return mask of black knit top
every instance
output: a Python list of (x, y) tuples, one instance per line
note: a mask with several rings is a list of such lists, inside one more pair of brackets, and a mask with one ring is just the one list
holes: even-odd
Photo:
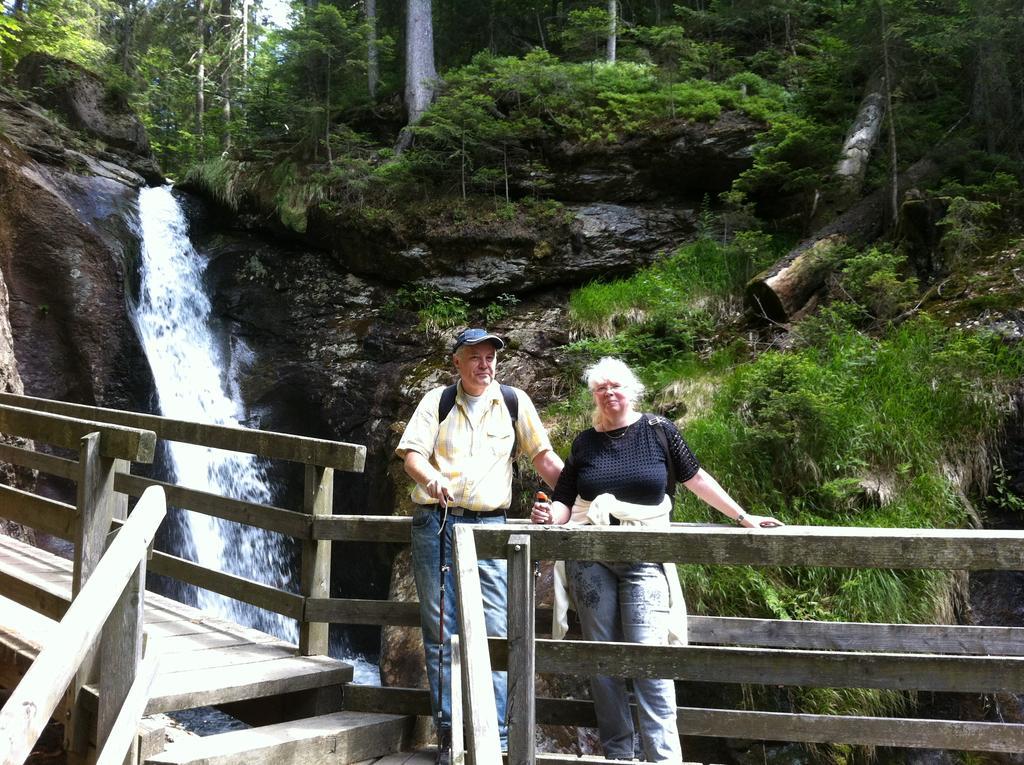
[[(667, 455), (651, 421), (652, 415), (644, 415), (635, 423), (613, 431), (599, 432), (592, 428), (583, 431), (576, 438), (553, 493), (553, 499), (572, 507), (578, 494), (585, 500), (593, 500), (598, 494), (611, 493), (620, 501), (657, 506), (665, 496), (668, 480)], [(700, 464), (673, 423), (663, 418), (654, 418), (659, 420), (667, 438), (670, 453), (674, 463), (677, 484), (693, 478), (700, 468)]]

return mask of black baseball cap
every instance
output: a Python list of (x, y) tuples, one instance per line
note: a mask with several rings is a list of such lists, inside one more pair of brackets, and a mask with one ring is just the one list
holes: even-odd
[(453, 355), (462, 345), (474, 345), (484, 342), (491, 342), (497, 350), (503, 349), (505, 344), (502, 339), (482, 328), (472, 328), (462, 331), (456, 338), (452, 351)]

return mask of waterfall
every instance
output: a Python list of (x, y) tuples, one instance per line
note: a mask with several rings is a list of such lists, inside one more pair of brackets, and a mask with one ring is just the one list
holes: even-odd
[[(236, 381), (229, 379), (230, 355), (210, 328), (210, 302), (202, 287), (206, 262), (192, 247), (184, 215), (169, 187), (141, 189), (139, 199), (141, 253), (139, 294), (133, 320), (154, 377), (160, 414), (170, 418), (237, 427), (244, 413)], [(175, 552), (207, 567), (291, 591), (297, 591), (291, 571), (292, 555), (290, 541), (279, 534), (185, 510), (175, 514), (186, 548)], [(275, 494), (257, 457), (192, 445), (169, 442), (168, 451), (174, 482), (185, 487), (270, 505)], [(202, 589), (196, 590), (199, 608), (297, 643), (298, 631), (296, 621)]]

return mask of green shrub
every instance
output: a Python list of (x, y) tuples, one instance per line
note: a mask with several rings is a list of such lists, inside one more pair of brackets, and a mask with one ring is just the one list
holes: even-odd
[(863, 253), (849, 257), (845, 262), (841, 271), (841, 288), (852, 301), (861, 306), (875, 319), (884, 321), (894, 318), (906, 308), (917, 295), (918, 287), (916, 278), (903, 276), (906, 270), (906, 258), (883, 249), (873, 247)]

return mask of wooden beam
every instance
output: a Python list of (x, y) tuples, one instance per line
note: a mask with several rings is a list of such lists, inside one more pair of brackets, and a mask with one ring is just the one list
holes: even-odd
[[(837, 743), (854, 745), (946, 749), (958, 751), (1024, 752), (1024, 725), (946, 720), (803, 714), (773, 712), (680, 707), (677, 712), (678, 725), (684, 736), (745, 739), (810, 743)], [(580, 700), (537, 698), (538, 719), (542, 724), (593, 727), (597, 725), (592, 702)], [(546, 756), (538, 753), (538, 763)]]
[[(96, 740), (98, 749), (107, 743), (122, 711), (122, 707), (136, 682), (142, 655), (146, 556), (143, 556), (136, 570), (121, 594), (103, 628), (99, 649), (99, 676), (97, 682), (99, 687)], [(122, 761), (125, 749), (121, 749)]]
[(257, 503), (234, 499), (203, 491), (195, 490), (156, 480), (119, 472), (115, 477), (115, 490), (133, 496), (140, 496), (149, 486), (158, 486), (164, 489), (169, 505), (291, 536), (297, 539), (310, 539), (311, 515)]
[(77, 449), (81, 438), (93, 432), (101, 432), (101, 453), (104, 457), (121, 458), (147, 463), (152, 462), (155, 451), (156, 434), (152, 431), (138, 428), (109, 424), (105, 422), (47, 413), (4, 403), (14, 394), (0, 394), (0, 432), (21, 436), (68, 449)]
[(863, 623), (752, 619), (729, 617), (713, 617), (690, 615), (687, 621), (690, 644), (732, 645), (821, 650), (852, 650), (969, 655), (1024, 656), (1024, 627)]
[(70, 480), (76, 480), (78, 476), (78, 469), (76, 461), (8, 444), (0, 443), (0, 461), (20, 466)]
[(139, 741), (138, 730), (149, 696), (149, 692), (159, 667), (159, 656), (147, 656), (143, 661), (136, 676), (100, 749), (95, 765), (130, 765), (140, 759), (136, 752)]
[(347, 541), (359, 541), (409, 543), (411, 538), (411, 517), (378, 516), (335, 515), (314, 518), (312, 534), (315, 539)]
[(73, 602), (64, 618), (47, 639), (46, 646), (26, 673), (0, 712), (0, 751), (6, 751), (10, 761), (20, 762), (27, 757), (76, 672), (81, 662), (98, 637), (103, 624), (150, 543), (165, 513), (160, 493), (153, 493), (138, 504), (132, 517), (113, 542), (86, 585)]
[(81, 405), (0, 392), (0, 404), (8, 404), (33, 410), (151, 430), (161, 439), (195, 444), (296, 462), (321, 465), (348, 472), (363, 472), (365, 462), (366, 446), (266, 431), (182, 421), (151, 415)]
[(154, 552), (149, 567), (151, 571), (209, 590), (294, 619), (301, 619), (303, 615), (303, 600), (302, 596), (220, 571), (216, 571), (184, 559), (161, 552)]
[(344, 690), (344, 709), (367, 712), (380, 712), (386, 710), (399, 714), (415, 715), (431, 717), (432, 709), (429, 691), (425, 689), (347, 684)]
[(741, 683), (814, 687), (875, 688), (975, 693), (1024, 692), (1024, 658), (1010, 657), (938, 656), (923, 654), (863, 653), (688, 646), (684, 647), (652, 646), (624, 643), (554, 640), (536, 640), (537, 671), (584, 675), (600, 674), (621, 677), (658, 677), (707, 682)]
[[(748, 529), (714, 525), (681, 525), (665, 531), (634, 530), (624, 527), (522, 527), (515, 530), (531, 535), (534, 559), (618, 560), (627, 549), (631, 560), (728, 565), (773, 566), (812, 566), (838, 568), (948, 569), (955, 570), (1024, 570), (1024, 531), (994, 531), (970, 529), (896, 529), (890, 528), (789, 526), (772, 529)], [(492, 525), (475, 529), (479, 553), (483, 558), (501, 557), (510, 528)]]
[(25, 491), (0, 484), (0, 515), (13, 522), (39, 530), (61, 539), (70, 541), (74, 538), (76, 511), (75, 506), (53, 500)]
[[(331, 541), (308, 539), (303, 542), (301, 552), (300, 590), (304, 599), (313, 598), (330, 598)], [(305, 465), (303, 512), (312, 518), (330, 516), (333, 511), (333, 487), (334, 473), (333, 469), (312, 465)], [(299, 618), (299, 652), (304, 655), (321, 654), (327, 655), (329, 646), (328, 622), (311, 619), (305, 610)]]
[(322, 621), (337, 624), (360, 624), (406, 626), (420, 626), (419, 603), (414, 601), (383, 601), (363, 599), (329, 598), (310, 598), (306, 600), (305, 619), (312, 621)]
[(533, 765), (535, 758), (535, 676), (534, 643), (535, 636), (533, 606), (534, 602), (534, 580), (531, 562), (531, 540), (528, 534), (509, 535), (507, 548), (508, 570), (508, 673), (507, 716), (509, 729), (508, 744), (508, 765)]
[(456, 583), (459, 628), (461, 637), (463, 670), (467, 678), (464, 708), (469, 714), (466, 720), (467, 748), (473, 761), (478, 765), (501, 762), (501, 756), (496, 709), (487, 644), (486, 626), (479, 579), (478, 560), (472, 526), (458, 524), (454, 530), (454, 579)]

